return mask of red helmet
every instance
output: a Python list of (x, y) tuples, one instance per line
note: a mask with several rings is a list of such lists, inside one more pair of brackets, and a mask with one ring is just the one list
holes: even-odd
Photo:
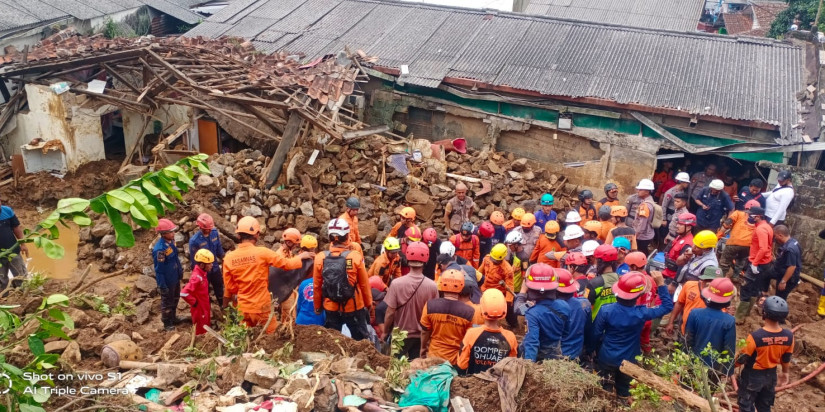
[(423, 236), (421, 230), (416, 226), (412, 226), (407, 229), (405, 233), (405, 237), (411, 241), (415, 242), (419, 242), (421, 241)]
[(678, 224), (682, 224), (688, 226), (695, 226), (697, 221), (697, 219), (695, 215), (691, 213), (681, 213), (677, 218), (677, 222)]
[(554, 269), (557, 279), (558, 286), (557, 290), (562, 293), (574, 293), (578, 291), (578, 283), (575, 281), (573, 276), (567, 269)]
[(383, 281), (380, 276), (374, 275), (376, 276), (371, 276), (369, 279), (369, 285), (371, 289), (375, 289), (382, 292), (386, 290), (387, 288), (386, 284)]
[(711, 281), (708, 287), (704, 288), (701, 293), (704, 298), (713, 302), (723, 304), (731, 301), (736, 291), (735, 286), (730, 279), (723, 277), (721, 278), (717, 278)]
[(645, 290), (648, 283), (647, 280), (647, 276), (639, 272), (633, 271), (628, 273), (627, 273), (619, 278), (618, 282), (613, 284), (612, 289), (614, 295), (621, 299), (630, 300), (638, 298)]
[(558, 286), (558, 284), (554, 270), (550, 265), (543, 263), (537, 263), (528, 269), (526, 284), (528, 288), (542, 292), (555, 290)]
[(198, 227), (204, 230), (211, 230), (214, 226), (214, 221), (210, 214), (205, 213), (201, 213), (197, 218), (196, 223)]
[(643, 252), (636, 251), (628, 254), (625, 258), (624, 263), (635, 266), (638, 268), (643, 268), (647, 263), (647, 258)]
[(438, 238), (436, 230), (433, 228), (428, 228), (424, 230), (423, 235), (423, 241), (426, 243), (431, 244), (435, 242)]
[(753, 199), (747, 201), (744, 206), (745, 210), (747, 210), (753, 207), (761, 207), (761, 205), (757, 200)]
[(616, 248), (611, 245), (604, 244), (597, 247), (594, 253), (594, 258), (600, 259), (604, 262), (612, 262), (618, 260), (618, 252)]
[(429, 259), (429, 247), (425, 244), (421, 242), (413, 242), (408, 244), (406, 248), (405, 255), (408, 261), (427, 262)]
[(493, 226), (491, 222), (487, 221), (484, 221), (479, 227), (478, 231), (479, 235), (485, 238), (489, 238), (493, 236), (495, 231)]
[(165, 219), (159, 219), (157, 227), (155, 229), (156, 231), (161, 233), (173, 231), (177, 229), (177, 227), (171, 220), (167, 219), (163, 218)]
[(583, 265), (587, 264), (587, 259), (582, 252), (567, 252), (565, 259), (565, 264), (570, 265)]
[(282, 236), (282, 240), (285, 241), (290, 241), (294, 243), (300, 243), (301, 237), (301, 235), (297, 228), (288, 228), (283, 232)]

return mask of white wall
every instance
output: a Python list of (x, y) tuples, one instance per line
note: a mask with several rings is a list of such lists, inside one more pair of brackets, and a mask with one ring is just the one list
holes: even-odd
[(127, 155), (141, 136), (154, 131), (154, 121), (157, 120), (161, 121), (164, 135), (174, 132), (177, 128), (186, 123), (193, 125), (195, 124), (194, 120), (195, 112), (193, 108), (187, 106), (166, 104), (168, 105), (161, 105), (155, 112), (145, 129), (141, 130), (146, 120), (145, 116), (139, 113), (128, 111), (122, 111), (125, 147)]

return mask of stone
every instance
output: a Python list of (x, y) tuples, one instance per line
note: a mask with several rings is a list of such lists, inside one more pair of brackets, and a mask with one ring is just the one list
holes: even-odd
[(182, 366), (165, 363), (159, 363), (156, 376), (149, 384), (150, 387), (163, 388), (183, 383), (183, 380), (186, 376), (186, 368)]
[(273, 215), (282, 213), (284, 209), (283, 209), (282, 205), (278, 204), (276, 204), (270, 207), (270, 213)]
[(201, 411), (210, 411), (214, 410), (218, 405), (219, 397), (213, 394), (201, 392), (192, 398), (195, 404), (194, 410)]
[(509, 170), (511, 171), (508, 171), (509, 176), (513, 179), (521, 179), (523, 178), (521, 174), (515, 171)]
[(143, 324), (147, 322), (151, 316), (153, 305), (153, 301), (147, 300), (136, 306), (135, 315), (135, 322), (138, 324)]
[(115, 249), (104, 249), (102, 255), (103, 259), (109, 261), (110, 261), (114, 260), (115, 256), (117, 253)]
[(145, 339), (137, 332), (132, 332), (131, 335), (131, 339), (134, 341), (141, 341)]
[(62, 340), (55, 341), (49, 342), (45, 344), (45, 352), (50, 353), (55, 353), (62, 352), (68, 347), (71, 342)]
[(89, 259), (93, 257), (95, 250), (95, 246), (91, 243), (85, 243), (79, 248), (77, 254), (78, 260)]
[(308, 378), (303, 376), (291, 376), (290, 379), (284, 387), (280, 390), (280, 394), (288, 396), (294, 393), (299, 390), (307, 390), (312, 388), (312, 384)]
[(185, 243), (186, 239), (185, 235), (183, 233), (179, 232), (175, 232), (174, 241), (177, 246), (181, 246)]
[(116, 246), (116, 239), (115, 235), (111, 234), (106, 234), (101, 240), (99, 245), (101, 249), (105, 249), (112, 248)]
[(339, 153), (341, 152), (343, 147), (340, 145), (335, 144), (331, 144), (329, 145), (328, 145), (324, 148), (327, 153)]
[(226, 166), (225, 171), (224, 169), (224, 174), (228, 176), (233, 176), (234, 174), (234, 168), (231, 166)]
[(346, 357), (338, 360), (334, 362), (330, 365), (330, 371), (335, 375), (339, 375), (343, 374), (347, 372), (354, 367), (355, 359), (350, 357)]
[(326, 223), (327, 222), (331, 219), (331, 214), (329, 210), (325, 208), (319, 207), (314, 208), (314, 213), (317, 221)]
[(336, 186), (338, 182), (337, 176), (333, 174), (327, 173), (325, 173), (320, 176), (319, 181), (322, 185), (331, 186)]
[(146, 293), (151, 293), (157, 289), (157, 284), (156, 280), (152, 277), (141, 275), (136, 279), (135, 284), (135, 288), (139, 291)]
[(102, 319), (98, 326), (102, 333), (111, 333), (121, 328), (122, 325), (126, 324), (126, 317), (122, 314), (114, 314), (109, 317)]
[(376, 240), (376, 236), (378, 232), (378, 225), (372, 220), (360, 220), (358, 223), (359, 233), (362, 239), (366, 241), (371, 243)]
[(92, 237), (91, 232), (91, 227), (84, 227), (79, 230), (78, 234), (80, 242), (87, 242), (91, 241)]
[(226, 166), (223, 165), (215, 161), (211, 161), (213, 162), (208, 163), (208, 166), (212, 175), (212, 176), (217, 178), (223, 176), (226, 169)]
[(249, 216), (258, 217), (262, 215), (262, 210), (259, 206), (252, 204), (250, 204), (242, 209), (241, 214), (245, 216)]
[(82, 359), (80, 347), (77, 341), (71, 341), (64, 350), (60, 357), (60, 361), (69, 365), (75, 365), (79, 363)]
[(250, 359), (244, 374), (244, 380), (245, 380), (257, 385), (268, 388), (272, 386), (277, 381), (279, 373), (278, 369), (259, 359)]
[(527, 167), (528, 159), (524, 158), (520, 158), (513, 161), (510, 167), (513, 171), (519, 172), (523, 172), (527, 170)]
[(104, 344), (107, 344), (118, 341), (130, 341), (131, 339), (129, 336), (123, 333), (113, 333), (113, 334), (104, 339)]
[(312, 219), (309, 217), (302, 215), (298, 215), (296, 216), (295, 217), (295, 221), (294, 225), (296, 229), (298, 229), (300, 233), (306, 232), (309, 227), (310, 224)]
[(526, 180), (533, 180), (535, 179), (535, 175), (533, 171), (528, 170), (522, 173), (522, 178)]
[(198, 176), (197, 181), (197, 185), (201, 187), (207, 187), (212, 186), (215, 184), (215, 180), (211, 177), (208, 175), (202, 174)]
[(73, 307), (69, 307), (71, 308), (64, 309), (64, 312), (69, 315), (72, 319), (76, 328), (80, 328), (84, 327), (88, 325), (91, 319), (84, 311)]
[[(385, 230), (389, 230), (392, 226), (393, 224), (390, 217), (387, 213), (381, 213), (377, 225), (378, 230), (384, 231)], [(359, 226), (359, 231), (360, 229), (360, 224)]]
[(219, 193), (222, 197), (226, 197), (227, 196), (227, 192), (226, 188), (221, 188), (223, 189), (220, 189)]
[(499, 167), (497, 163), (492, 160), (489, 160), (487, 164), (487, 168), (488, 168), (490, 172), (498, 174), (503, 174), (503, 170)]
[(95, 238), (101, 238), (108, 234), (113, 232), (113, 226), (107, 221), (103, 221), (95, 224), (91, 229), (91, 235)]
[(278, 219), (274, 217), (272, 217), (267, 220), (267, 227), (270, 229), (275, 229), (278, 227), (277, 222), (278, 224)]
[(314, 210), (312, 202), (307, 201), (307, 202), (302, 203), (299, 207), (303, 215), (311, 217), (314, 216)]
[(239, 186), (237, 182), (234, 177), (230, 176), (227, 177), (226, 185), (225, 190), (226, 188), (226, 194), (230, 196), (234, 196), (236, 188)]

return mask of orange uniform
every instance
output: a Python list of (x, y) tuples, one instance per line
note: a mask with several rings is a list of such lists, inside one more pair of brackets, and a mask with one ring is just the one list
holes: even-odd
[(347, 222), (350, 228), (349, 237), (350, 242), (355, 243), (361, 243), (361, 239), (358, 226), (358, 222), (359, 220), (357, 216), (351, 217), (348, 212), (344, 212), (339, 218)]
[(603, 206), (606, 205), (611, 207), (614, 206), (622, 206), (621, 202), (617, 199), (611, 200), (607, 200), (606, 196), (605, 198), (601, 199), (601, 201), (595, 203), (595, 207), (597, 211)]
[(430, 338), (427, 357), (438, 357), (446, 360), (453, 365), (457, 364), (462, 341), (467, 331), (472, 325), (472, 321), (475, 312), (474, 308), (460, 301), (443, 298), (429, 300), (423, 309), (420, 323), (423, 329), (430, 332)]
[(468, 374), (472, 374), (484, 372), (506, 357), (516, 357), (518, 344), (515, 336), (511, 331), (500, 329), (491, 329), (486, 326), (479, 326), (468, 330), (463, 340), (461, 350), (457, 364), (458, 368), (466, 370)]
[(750, 247), (749, 260), (751, 264), (758, 265), (762, 265), (770, 263), (772, 260), (773, 234), (773, 227), (766, 221), (761, 221), (755, 228)]
[[(508, 303), (513, 302), (514, 296), (508, 290), (513, 291), (514, 283), (514, 271), (512, 267), (507, 261), (503, 261), (498, 265), (494, 263), (490, 256), (486, 256), (478, 269), (485, 277), (485, 281), (481, 286), (482, 293), (488, 289), (494, 288), (500, 290), (505, 296)], [(505, 286), (500, 284), (501, 280), (505, 282)]]
[[(744, 246), (750, 246), (753, 237), (754, 225), (747, 222), (748, 216), (746, 212), (738, 210), (731, 213), (728, 218), (731, 223), (730, 236), (725, 245)], [(721, 227), (717, 233), (717, 237), (721, 238), (726, 228)]]
[(368, 271), (368, 277), (377, 276), (381, 278), (385, 285), (389, 285), (392, 279), (396, 279), (402, 275), (399, 256), (391, 260), (385, 251), (377, 257), (375, 259)]
[[(250, 243), (241, 243), (236, 250), (227, 253), (223, 262), (223, 273), (226, 299), (237, 294), (237, 308), (244, 316), (244, 320), (248, 325), (252, 326), (265, 324), (269, 316), (271, 301), (268, 285), (269, 266), (273, 266), (286, 270), (298, 269), (302, 267), (302, 260), (297, 257), (285, 257), (283, 252), (256, 246)], [(270, 329), (274, 330), (278, 323), (270, 323)]]
[(593, 204), (589, 207), (583, 204), (581, 204), (578, 209), (578, 212), (581, 217), (581, 222), (579, 222), (579, 225), (582, 226), (587, 222), (593, 220), (597, 220), (597, 210)]
[(555, 268), (560, 267), (560, 262), (557, 260), (553, 260), (546, 257), (545, 254), (549, 252), (559, 252), (566, 251), (566, 248), (562, 247), (556, 240), (552, 240), (544, 236), (540, 236), (538, 241), (529, 259), (530, 262), (545, 263)]
[(330, 251), (332, 256), (338, 256), (345, 251), (349, 250), (346, 260), (347, 273), (350, 284), (355, 285), (355, 293), (352, 299), (345, 304), (342, 311), (339, 304), (323, 297), (323, 275), (322, 277), (325, 253), (320, 253), (316, 254), (313, 272), (313, 290), (317, 292), (313, 296), (315, 310), (319, 310), (322, 308), (329, 311), (341, 311), (347, 313), (354, 312), (363, 308), (372, 306), (372, 297), (367, 274), (362, 253), (346, 246), (342, 247), (330, 245)]
[(612, 222), (612, 221), (607, 220), (609, 221), (600, 221), (601, 225), (601, 229), (598, 235), (599, 240), (603, 241), (601, 242), (606, 242), (607, 237), (610, 232), (615, 226)]
[(479, 268), (480, 252), (480, 243), (478, 237), (475, 235), (471, 235), (470, 241), (464, 241), (460, 234), (457, 234), (450, 237), (450, 241), (456, 248), (455, 256), (460, 256), (467, 260), (474, 268)]
[(684, 334), (689, 315), (693, 309), (703, 308), (707, 307), (701, 295), (701, 290), (702, 288), (699, 281), (687, 281), (679, 294), (678, 300), (683, 306), (681, 331)]

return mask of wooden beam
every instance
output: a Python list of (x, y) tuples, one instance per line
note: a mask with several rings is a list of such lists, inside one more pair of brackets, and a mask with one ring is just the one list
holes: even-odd
[(125, 85), (137, 94), (140, 95), (141, 91), (127, 80), (113, 68), (107, 63), (102, 63), (103, 68), (113, 77)]
[(653, 130), (658, 134), (684, 151), (688, 153), (695, 153), (698, 149), (693, 145), (688, 143), (674, 135), (639, 112), (634, 111), (630, 111), (631, 116), (646, 126)]
[(11, 98), (11, 95), (5, 83), (6, 82), (1, 79), (0, 80), (0, 95), (1, 93), (4, 100), (4, 102), (9, 102)]
[(4, 77), (35, 73), (40, 73), (46, 71), (58, 70), (91, 64), (96, 65), (101, 62), (110, 62), (117, 59), (130, 58), (137, 57), (145, 54), (146, 50), (145, 48), (136, 49), (110, 53), (77, 59), (68, 60), (62, 60), (58, 62), (35, 65), (31, 65), (27, 67), (18, 69), (13, 69), (0, 74)]
[(284, 131), (281, 142), (278, 146), (268, 167), (264, 174), (265, 179), (264, 184), (267, 190), (273, 186), (279, 177), (288, 152), (292, 149), (298, 139), (301, 126), (303, 122), (302, 118), (297, 111), (291, 113)]
[(344, 140), (348, 140), (363, 137), (369, 136), (374, 134), (378, 134), (389, 131), (391, 129), (386, 125), (381, 125), (377, 126), (368, 127), (363, 129), (347, 131), (343, 132), (342, 136)]
[(256, 106), (284, 109), (289, 109), (289, 105), (281, 101), (250, 97), (244, 96), (230, 95), (219, 93), (210, 93), (209, 96), (212, 97), (219, 98), (243, 104), (248, 104)]
[[(246, 109), (275, 132), (284, 135), (284, 127), (274, 122), (268, 117), (266, 113), (255, 107), (251, 105), (242, 104), (241, 106)], [(281, 137), (276, 136), (272, 136), (273, 139), (280, 141)]]
[(334, 138), (341, 140), (342, 137), (340, 132), (332, 128), (326, 123), (321, 121), (318, 117), (319, 115), (314, 115), (310, 113), (303, 109), (294, 109), (293, 112), (297, 112), (300, 116), (312, 124), (319, 129), (323, 131), (328, 134)]
[(659, 376), (632, 363), (625, 360), (620, 366), (620, 371), (628, 375), (638, 381), (647, 385), (663, 394), (670, 396), (687, 406), (698, 409), (703, 412), (711, 412), (712, 410), (707, 400), (693, 392), (683, 389)]
[(197, 85), (197, 83), (191, 79), (185, 74), (179, 70), (173, 65), (167, 62), (160, 56), (148, 48), (147, 50), (148, 55), (154, 58), (159, 63), (166, 68), (172, 73), (179, 79), (188, 83), (193, 86)]

